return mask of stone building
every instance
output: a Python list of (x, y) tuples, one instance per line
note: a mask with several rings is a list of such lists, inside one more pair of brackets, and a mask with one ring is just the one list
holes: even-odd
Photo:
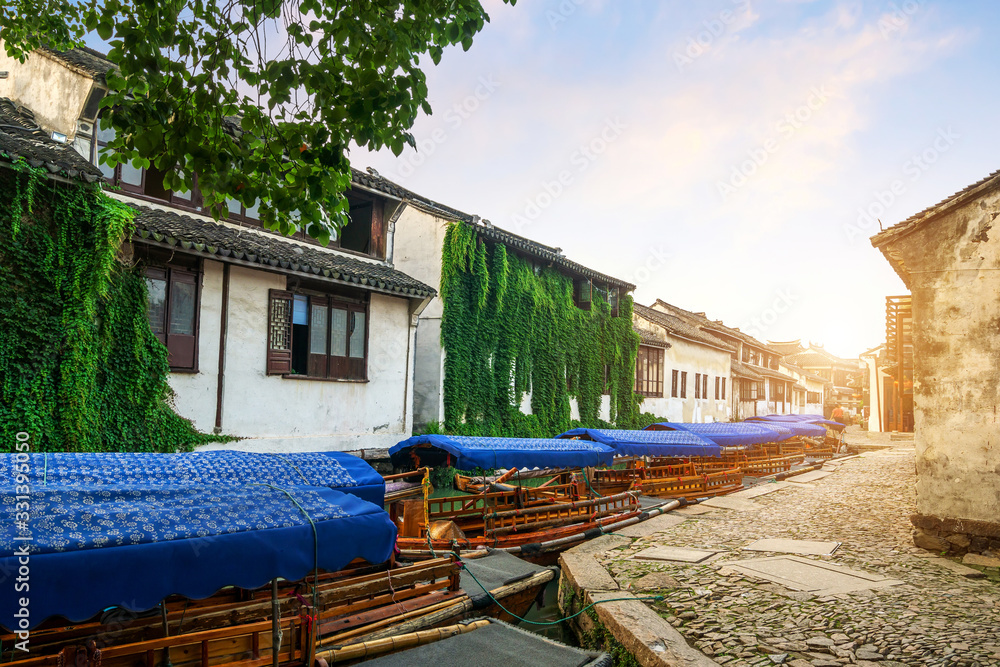
[(1000, 170), (931, 207), (874, 236), (872, 240), (910, 290), (912, 295), (913, 359), (913, 389), (917, 479), (917, 514), (913, 516), (917, 544), (935, 550), (971, 551), (1000, 550), (1000, 334), (1000, 228), (994, 229), (1000, 210)]

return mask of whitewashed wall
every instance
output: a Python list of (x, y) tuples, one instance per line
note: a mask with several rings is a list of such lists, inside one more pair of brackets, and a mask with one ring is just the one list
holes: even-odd
[[(408, 300), (377, 294), (371, 295), (369, 341), (368, 382), (302, 380), (266, 375), (266, 332), (269, 289), (286, 289), (286, 276), (233, 265), (230, 276), (229, 318), (226, 348), (222, 433), (247, 438), (227, 445), (208, 445), (205, 449), (226, 448), (265, 451), (313, 451), (387, 447), (410, 435), (411, 417), (407, 399), (408, 348), (411, 344)], [(206, 262), (202, 287), (199, 350), (199, 374), (171, 374), (170, 383), (176, 393), (175, 404), (180, 414), (193, 420), (197, 428), (211, 432), (215, 422), (222, 269), (216, 262)]]
[[(673, 421), (694, 423), (728, 421), (732, 418), (730, 397), (732, 392), (731, 357), (730, 352), (680, 338), (667, 332), (660, 326), (636, 315), (634, 322), (638, 327), (664, 337), (671, 346), (664, 351), (664, 398), (646, 397), (640, 409)], [(674, 369), (688, 374), (686, 398), (671, 397), (672, 373)], [(696, 373), (708, 374), (708, 398), (694, 398), (694, 381)], [(726, 378), (726, 399), (715, 400), (715, 377)]]

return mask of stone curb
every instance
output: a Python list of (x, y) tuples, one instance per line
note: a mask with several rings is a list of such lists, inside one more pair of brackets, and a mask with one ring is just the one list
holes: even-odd
[[(633, 594), (620, 590), (616, 581), (593, 555), (622, 545), (621, 538), (608, 534), (563, 553), (558, 561), (561, 569), (560, 592), (560, 607), (563, 607), (562, 585), (567, 584), (584, 602), (580, 607), (596, 602), (618, 598), (628, 599), (597, 605), (593, 608), (601, 625), (644, 667), (720, 667), (720, 665), (689, 645), (680, 633)], [(577, 617), (577, 626), (586, 631), (594, 626), (593, 620), (584, 613)]]

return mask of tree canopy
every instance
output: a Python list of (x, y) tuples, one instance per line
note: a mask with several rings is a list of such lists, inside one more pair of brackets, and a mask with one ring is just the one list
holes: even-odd
[(107, 74), (108, 95), (103, 100), (102, 126), (117, 130), (107, 157), (114, 163), (128, 161), (166, 171), (165, 187), (181, 191), (191, 188), (195, 173), (207, 207), (224, 208), (225, 199), (235, 198), (248, 207), (260, 200), (260, 216), (268, 226), (288, 234), (300, 228), (322, 241), (347, 221), (347, 202), (343, 195), (352, 180), (347, 151), (352, 142), (375, 151), (387, 146), (397, 155), (415, 142), (409, 131), (420, 112), (430, 113), (425, 75), (419, 66), (421, 56), (438, 63), (446, 46), (461, 44), (466, 51), (489, 18), (479, 0), (16, 0), (0, 8), (0, 36), (9, 55), (23, 60), (29, 52), (41, 46), (63, 51), (80, 45), (93, 30), (111, 46), (107, 57), (118, 67)]

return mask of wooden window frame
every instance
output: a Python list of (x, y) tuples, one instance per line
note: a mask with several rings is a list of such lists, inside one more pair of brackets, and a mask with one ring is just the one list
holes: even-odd
[[(155, 337), (168, 349), (168, 362), (171, 373), (199, 373), (199, 359), (200, 319), (202, 288), (202, 268), (200, 262), (195, 267), (172, 264), (151, 264), (145, 268), (144, 274), (147, 279), (157, 279), (166, 281), (163, 329), (160, 333), (154, 332)], [(193, 334), (170, 334), (170, 326), (172, 313), (174, 286), (179, 283), (194, 284), (194, 320), (192, 326)], [(189, 348), (191, 364), (179, 364), (177, 358), (183, 348)]]
[[(337, 294), (310, 291), (270, 290), (267, 362), (267, 374), (292, 379), (337, 382), (369, 382), (368, 368), (371, 322), (370, 300), (356, 300)], [(296, 295), (307, 297), (307, 324), (305, 339), (306, 373), (293, 372), (293, 351), (298, 344), (292, 324), (292, 302)], [(315, 355), (311, 350), (313, 307), (326, 308), (325, 353)], [(345, 355), (333, 355), (331, 349), (333, 334), (333, 320), (332, 313), (333, 309), (346, 310)], [(351, 328), (355, 314), (362, 314), (364, 318), (363, 351), (361, 357), (351, 356)], [(282, 316), (286, 321), (275, 321)], [(281, 300), (285, 305), (276, 305)]]
[(701, 392), (702, 382), (702, 373), (695, 373), (694, 386), (695, 391), (694, 398), (697, 400), (702, 398)]
[(708, 387), (708, 373), (702, 375), (702, 396), (705, 400), (709, 400)]
[(681, 379), (680, 394), (680, 398), (684, 399), (686, 398), (687, 382), (687, 377), (688, 373), (685, 371), (681, 371)]
[(640, 345), (637, 352), (636, 381), (636, 392), (648, 398), (662, 398), (664, 387), (664, 350), (660, 348)]
[(726, 388), (727, 380), (725, 377), (721, 377), (723, 378), (720, 378), (721, 382), (721, 386), (722, 390), (721, 395), (721, 400), (726, 400)]
[(672, 372), (671, 393), (671, 397), (674, 398), (678, 397), (679, 374), (679, 370), (673, 368)]
[(715, 381), (715, 400), (720, 400), (720, 383), (721, 377), (716, 376)]

